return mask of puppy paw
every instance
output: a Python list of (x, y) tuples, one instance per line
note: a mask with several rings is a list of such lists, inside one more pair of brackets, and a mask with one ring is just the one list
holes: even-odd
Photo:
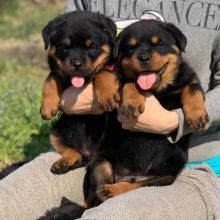
[(71, 163), (67, 160), (62, 158), (61, 159), (57, 161), (51, 166), (51, 170), (50, 171), (54, 174), (62, 174), (66, 173), (70, 170), (72, 170), (80, 166), (80, 162)]
[(103, 202), (108, 199), (114, 196), (114, 191), (112, 185), (113, 184), (104, 184), (106, 185), (102, 185), (97, 188), (96, 194), (99, 199)]
[(132, 101), (126, 100), (126, 102), (123, 102), (120, 107), (120, 109), (119, 109), (121, 113), (125, 115), (126, 117), (131, 118), (137, 118), (140, 114), (144, 112), (145, 108), (145, 103), (139, 102), (137, 101), (139, 100), (134, 100)]
[(101, 95), (101, 92), (97, 92), (97, 100), (98, 102), (104, 110), (110, 112), (114, 110), (117, 106), (119, 101), (120, 101), (120, 96), (117, 92), (113, 91), (108, 91), (110, 92), (102, 93), (104, 95)]
[(47, 120), (49, 120), (56, 116), (56, 115), (59, 110), (59, 105), (57, 104), (52, 105), (48, 105), (42, 104), (40, 110), (40, 114), (41, 112), (42, 119)]
[(119, 111), (127, 117), (130, 118), (135, 118), (139, 116), (140, 114), (144, 112), (145, 108), (145, 96), (138, 91), (135, 84), (133, 83), (127, 83), (129, 84), (125, 84), (122, 90), (122, 100), (121, 104), (119, 108)]
[(205, 109), (199, 109), (197, 110), (191, 111), (190, 113), (186, 113), (186, 120), (187, 122), (190, 126), (191, 127), (197, 130), (198, 131), (200, 131), (204, 129), (209, 120), (209, 118), (207, 112), (206, 113)]
[(102, 72), (98, 74), (97, 75), (94, 80), (94, 85), (97, 101), (101, 106), (104, 110), (109, 112), (113, 110), (117, 107), (119, 100), (120, 102), (119, 87), (119, 82), (116, 75), (111, 73), (105, 72), (104, 74), (102, 70)]
[(189, 85), (184, 88), (182, 92), (181, 99), (183, 107), (183, 109), (186, 121), (189, 125), (191, 127), (198, 131), (200, 131), (204, 129), (209, 120), (209, 118), (205, 108), (204, 97), (204, 95), (202, 91), (198, 89), (194, 89), (198, 87), (200, 87), (199, 82), (197, 82), (195, 81), (193, 85), (194, 85), (194, 87), (192, 87), (192, 85)]

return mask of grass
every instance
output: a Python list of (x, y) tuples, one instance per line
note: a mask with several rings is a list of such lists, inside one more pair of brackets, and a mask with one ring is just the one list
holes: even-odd
[[(33, 42), (33, 38), (39, 42), (41, 29), (55, 16), (63, 12), (64, 3), (61, 1), (56, 4), (51, 4), (48, 0), (44, 0), (38, 4), (33, 1), (27, 0), (0, 0), (0, 39), (2, 45), (10, 45), (5, 48), (13, 53), (4, 53), (0, 52), (0, 170), (6, 165), (21, 160), (28, 160), (33, 158), (42, 152), (48, 151), (49, 147), (48, 135), (50, 128), (50, 122), (46, 122), (42, 120), (39, 112), (42, 86), (44, 80), (47, 75), (48, 71), (46, 67), (46, 60), (36, 62), (32, 62), (28, 54), (21, 57), (22, 49), (26, 46), (28, 42)], [(42, 40), (40, 43), (36, 41), (36, 46), (41, 49), (35, 51), (43, 51)], [(36, 53), (36, 57), (42, 56)], [(18, 48), (13, 45), (19, 45)], [(14, 51), (18, 52), (16, 55)]]
[[(0, 11), (1, 12), (0, 23), (0, 39), (26, 39), (32, 35), (40, 33), (43, 27), (47, 24), (49, 20), (62, 13), (63, 13), (63, 3), (55, 4), (51, 4), (44, 0), (41, 4), (36, 4), (29, 0), (9, 0), (5, 3), (2, 3), (3, 4)], [(1, 4), (1, 0), (0, 0), (0, 4)]]
[(39, 71), (40, 69), (27, 64), (22, 64), (10, 62), (1, 58), (0, 65), (0, 116), (0, 160), (2, 163), (0, 166), (24, 159), (30, 159), (42, 152), (47, 151), (49, 147), (48, 138), (48, 134), (50, 127), (50, 123), (42, 121), (39, 112), (39, 110), (41, 95), (42, 80), (46, 74), (46, 70)]

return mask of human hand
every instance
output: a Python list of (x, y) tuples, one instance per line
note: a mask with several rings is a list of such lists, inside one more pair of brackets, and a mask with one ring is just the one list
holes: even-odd
[(155, 96), (150, 93), (149, 93), (146, 98), (145, 105), (145, 109), (143, 113), (137, 118), (128, 118), (121, 113), (118, 113), (118, 119), (121, 123), (123, 128), (126, 129), (133, 131), (148, 132), (152, 133), (165, 134), (163, 135), (168, 134), (174, 131), (178, 128), (179, 122), (178, 115), (177, 113), (173, 111), (169, 111), (162, 107), (158, 100), (157, 100)]
[(98, 103), (96, 97), (95, 99), (95, 94), (93, 86), (93, 84), (91, 83), (81, 88), (76, 89), (71, 87), (67, 88), (63, 93), (61, 99), (61, 103), (60, 105), (62, 110), (67, 114), (101, 114), (104, 112), (101, 107)]

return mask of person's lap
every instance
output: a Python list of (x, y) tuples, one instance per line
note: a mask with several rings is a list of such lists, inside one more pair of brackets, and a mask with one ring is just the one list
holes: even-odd
[(23, 166), (2, 180), (0, 182), (0, 219), (15, 220), (22, 220), (35, 219), (45, 213), (49, 209), (56, 206), (59, 206), (62, 196), (64, 196), (81, 204), (83, 204), (83, 198), (82, 187), (84, 172), (84, 168), (69, 172), (64, 175), (55, 175), (50, 172), (50, 168), (53, 162), (56, 161), (59, 156), (57, 153), (52, 152), (43, 154)]
[[(130, 192), (108, 200), (98, 207), (86, 211), (81, 219), (170, 219), (207, 219), (207, 216), (212, 216), (216, 212), (215, 207), (212, 203), (216, 197), (220, 198), (220, 186), (218, 186), (216, 178), (213, 174), (206, 170), (199, 170), (187, 169), (172, 186), (160, 187), (147, 187), (136, 190)], [(68, 172), (67, 174), (57, 176), (50, 173), (50, 166), (60, 155), (51, 152), (40, 156), (22, 167), (4, 179), (0, 183), (0, 219), (14, 220), (34, 219), (44, 214), (46, 210), (59, 205), (63, 195), (73, 201), (83, 204), (82, 185), (84, 173), (83, 168)], [(206, 197), (206, 191), (210, 191), (210, 196)]]
[(220, 219), (220, 196), (220, 183), (218, 179), (207, 166), (203, 166), (192, 169), (185, 169), (172, 185), (161, 187), (144, 187), (121, 195), (116, 198), (107, 200), (106, 202), (95, 208), (86, 211), (81, 219), (95, 219), (99, 220), (104, 219), (106, 220), (111, 219), (129, 220), (139, 219), (158, 220), (184, 220), (188, 219), (191, 220)]

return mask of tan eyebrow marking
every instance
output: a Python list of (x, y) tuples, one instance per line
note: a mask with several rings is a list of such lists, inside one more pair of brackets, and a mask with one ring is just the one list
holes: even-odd
[(135, 46), (137, 43), (137, 39), (135, 38), (131, 38), (131, 39), (128, 44), (132, 46)]
[(65, 39), (64, 40), (64, 44), (68, 46), (72, 45), (71, 44), (71, 40), (67, 38)]
[(87, 47), (90, 47), (93, 43), (94, 42), (90, 39), (88, 39), (88, 41), (87, 39), (85, 43)]
[(159, 42), (159, 38), (157, 36), (153, 36), (151, 39), (151, 43), (156, 44)]

